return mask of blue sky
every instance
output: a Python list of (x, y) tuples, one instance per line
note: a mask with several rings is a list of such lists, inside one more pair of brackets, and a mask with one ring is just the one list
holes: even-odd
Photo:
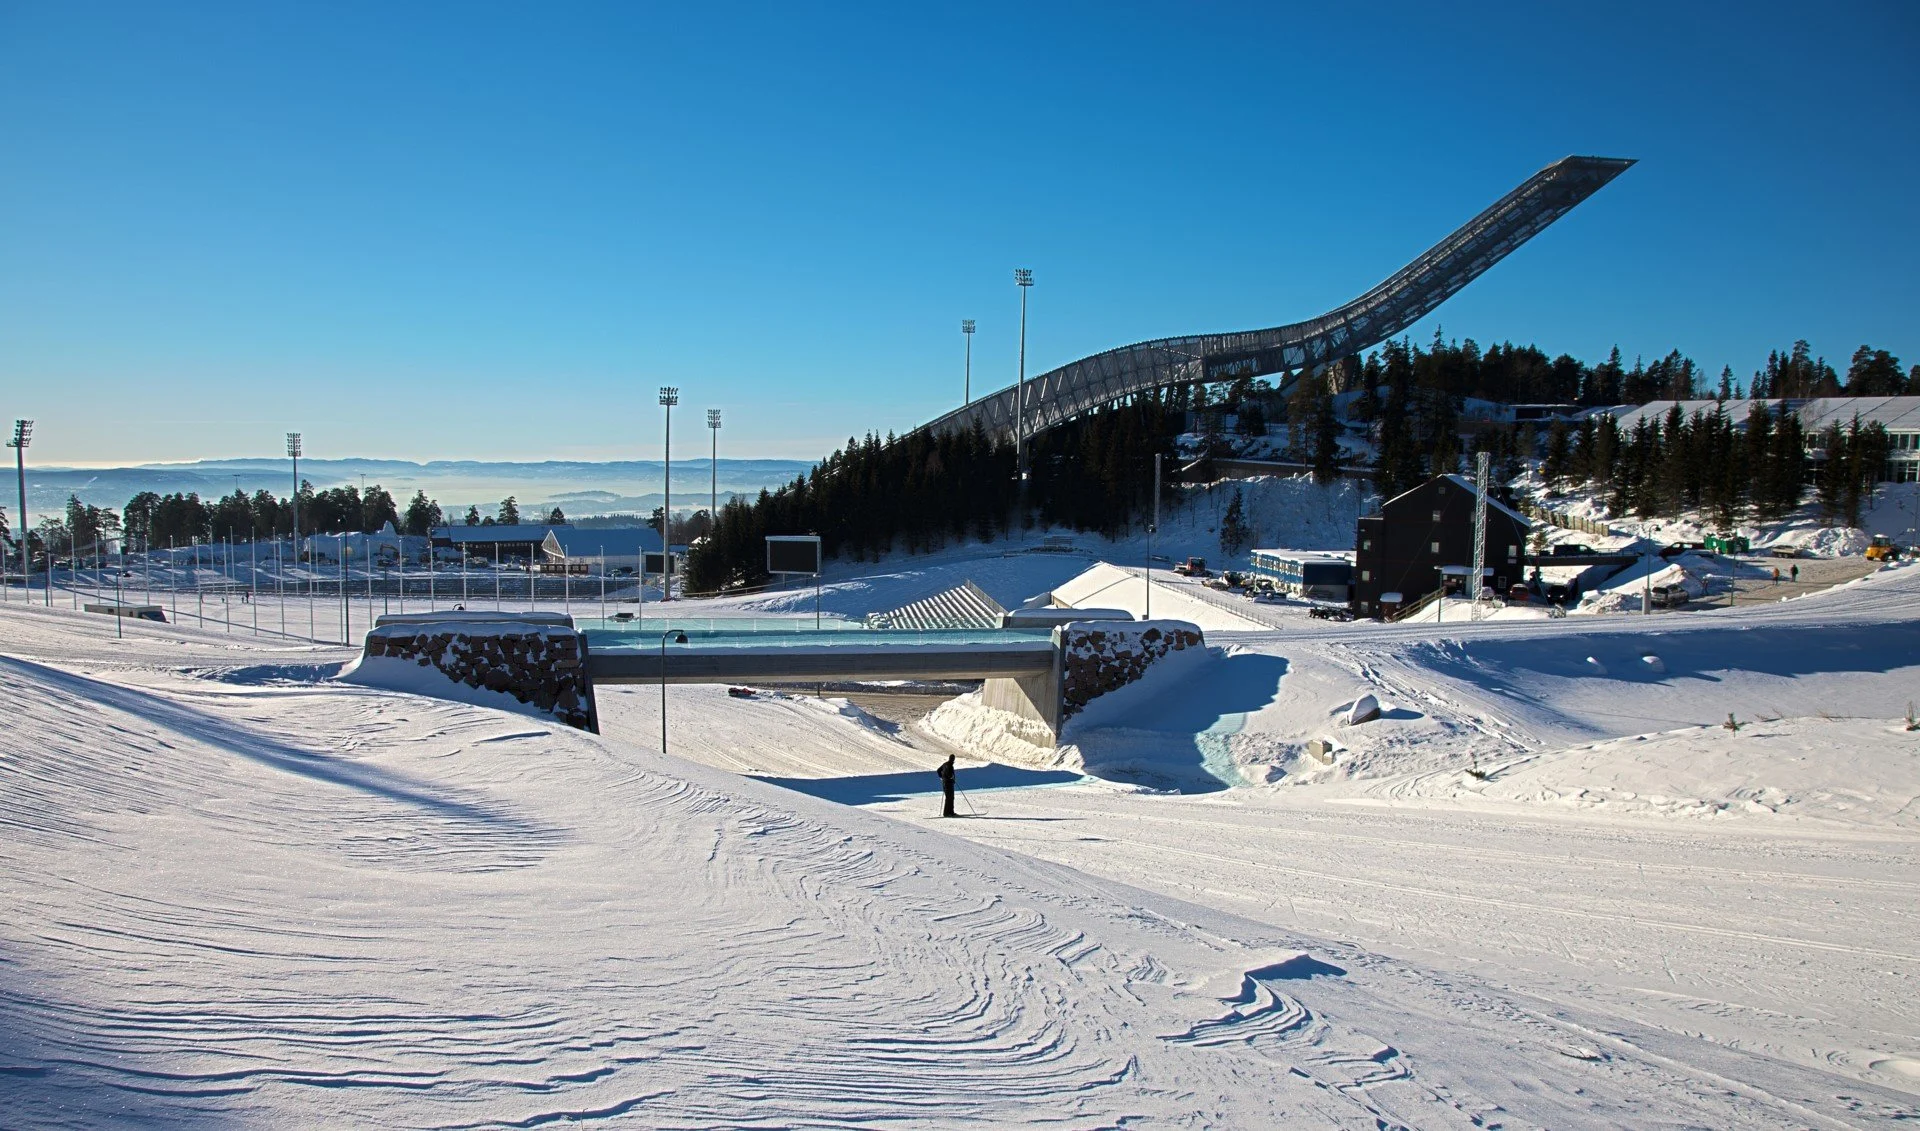
[(85, 464), (274, 454), (286, 429), (304, 430), (309, 454), (420, 459), (659, 458), (659, 384), (682, 387), (676, 445), (705, 449), (704, 408), (724, 408), (723, 455), (812, 458), (866, 429), (905, 430), (960, 400), (963, 317), (976, 318), (974, 390), (1010, 384), (1018, 345), (1014, 266), (1032, 267), (1029, 372), (1146, 336), (1270, 325), (1316, 314), (1363, 291), (1543, 165), (1571, 153), (1637, 157), (1640, 164), (1444, 306), (1412, 334), (1514, 341), (1597, 360), (1613, 345), (1651, 358), (1673, 348), (1743, 376), (1799, 336), (1840, 367), (1863, 341), (1919, 362), (1920, 5), (1315, 5), (1014, 5), (268, 4), (0, 3), (0, 415), (37, 417), (35, 462)]

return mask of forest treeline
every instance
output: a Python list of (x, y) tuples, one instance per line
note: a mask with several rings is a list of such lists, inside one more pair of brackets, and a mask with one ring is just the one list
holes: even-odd
[[(1232, 449), (1227, 432), (1265, 436), (1270, 420), (1286, 423), (1285, 451), (1325, 483), (1338, 475), (1342, 462), (1336, 396), (1355, 390), (1346, 419), (1371, 426), (1375, 442), (1374, 483), (1389, 498), (1437, 473), (1459, 471), (1474, 451), (1489, 451), (1507, 481), (1556, 442), (1564, 449), (1554, 474), (1563, 485), (1606, 483), (1613, 512), (1655, 515), (1705, 505), (1721, 516), (1778, 517), (1799, 504), (1806, 460), (1795, 417), (1758, 413), (1756, 430), (1737, 435), (1726, 412), (1642, 427), (1622, 437), (1611, 419), (1545, 437), (1530, 428), (1485, 430), (1468, 446), (1459, 426), (1467, 397), (1494, 402), (1609, 406), (1662, 400), (1920, 395), (1920, 364), (1905, 372), (1889, 352), (1862, 345), (1842, 376), (1803, 341), (1771, 353), (1764, 367), (1741, 381), (1726, 367), (1714, 378), (1680, 352), (1627, 365), (1617, 347), (1597, 365), (1527, 346), (1448, 341), (1438, 332), (1426, 347), (1402, 339), (1298, 381), (1285, 397), (1257, 379), (1163, 390), (1099, 410), (1034, 438), (1024, 507), (1012, 443), (990, 441), (984, 432), (855, 438), (791, 484), (722, 506), (715, 535), (693, 549), (687, 581), (693, 591), (713, 591), (765, 583), (765, 535), (819, 533), (827, 556), (869, 560), (895, 549), (920, 554), (970, 537), (985, 542), (1038, 522), (1116, 536), (1140, 528), (1151, 501), (1152, 458), (1158, 452), (1175, 472), (1175, 440), (1196, 413), (1200, 451), (1187, 472), (1207, 478), (1207, 461)], [(1885, 431), (1869, 426), (1826, 438), (1840, 458), (1827, 461), (1817, 496), (1824, 511), (1853, 522), (1884, 454)]]

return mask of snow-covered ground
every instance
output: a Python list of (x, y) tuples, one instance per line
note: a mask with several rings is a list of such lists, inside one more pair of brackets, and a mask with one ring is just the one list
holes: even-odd
[[(9, 912), (0, 918), (0, 1067), (11, 1118), (27, 1124), (509, 1124), (623, 1116), (639, 1126), (965, 1124), (1313, 1126), (1861, 1126), (1920, 1115), (1920, 738), (1901, 719), (1920, 686), (1920, 567), (1901, 567), (1785, 604), (1669, 616), (1208, 632), (1215, 652), (1167, 669), (1072, 724), (1052, 765), (962, 764), (963, 821), (934, 819), (939, 738), (877, 721), (842, 699), (668, 688), (671, 757), (659, 756), (660, 689), (602, 688), (603, 736), (583, 735), (521, 716), (330, 681), (352, 652), (189, 627), (128, 624), (66, 610), (0, 605), (0, 659), (11, 713), (0, 747), (0, 852)], [(907, 563), (824, 590), (848, 616), (972, 578), (1011, 605), (1085, 570), (1086, 556), (978, 553)], [(809, 591), (729, 599), (739, 609), (812, 608)], [(1382, 718), (1346, 726), (1345, 707), (1371, 693)]]

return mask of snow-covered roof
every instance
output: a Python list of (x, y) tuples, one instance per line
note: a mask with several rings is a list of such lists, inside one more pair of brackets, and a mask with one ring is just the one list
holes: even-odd
[(1743, 429), (1754, 406), (1764, 403), (1776, 418), (1784, 407), (1789, 410), (1802, 402), (1778, 399), (1731, 398), (1724, 403), (1714, 399), (1690, 400), (1659, 400), (1632, 409), (1619, 415), (1616, 420), (1623, 431), (1630, 431), (1644, 420), (1656, 425), (1662, 424), (1676, 405), (1680, 407), (1684, 418), (1712, 415), (1717, 410), (1724, 411), (1735, 429)]
[[(1531, 520), (1489, 495), (1487, 501), (1489, 508), (1498, 510), (1506, 514), (1525, 528), (1531, 528)], [(1477, 492), (1476, 483), (1459, 474), (1448, 474), (1444, 476), (1470, 493)]]
[(503, 542), (524, 543), (537, 543), (543, 541), (549, 531), (570, 529), (570, 525), (534, 524), (516, 524), (476, 525), (453, 525), (433, 528), (433, 538), (447, 540), (455, 544)]
[(641, 552), (658, 553), (660, 549), (660, 536), (658, 531), (649, 527), (624, 527), (614, 528), (561, 526), (552, 528), (543, 542), (543, 547), (568, 557), (635, 556)]
[(1845, 429), (1857, 415), (1862, 424), (1878, 423), (1890, 431), (1920, 431), (1920, 396), (1900, 396), (1896, 397), (1866, 397), (1820, 398), (1807, 401), (1798, 411), (1803, 429), (1809, 433), (1824, 429), (1837, 422)]

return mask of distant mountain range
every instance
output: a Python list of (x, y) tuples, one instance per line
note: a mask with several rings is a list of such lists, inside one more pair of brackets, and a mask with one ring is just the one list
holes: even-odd
[[(299, 475), (317, 489), (378, 484), (394, 495), (402, 509), (416, 490), (424, 490), (453, 519), (473, 504), (489, 515), (511, 494), (524, 514), (560, 507), (571, 517), (619, 513), (649, 513), (662, 502), (663, 464), (659, 461), (586, 462), (582, 461), (513, 462), (435, 461), (425, 463), (372, 459), (302, 459)], [(284, 497), (292, 488), (292, 469), (287, 459), (232, 459), (108, 468), (28, 467), (30, 517), (62, 509), (71, 494), (89, 504), (117, 510), (140, 491), (197, 493), (204, 499), (229, 495), (238, 487), (249, 495), (262, 488)], [(813, 466), (800, 460), (717, 460), (717, 486), (723, 503), (729, 494), (757, 495), (762, 488), (777, 488)], [(707, 458), (674, 462), (672, 486), (675, 512), (707, 507), (712, 479)], [(3, 502), (14, 500), (12, 485), (8, 483)]]

